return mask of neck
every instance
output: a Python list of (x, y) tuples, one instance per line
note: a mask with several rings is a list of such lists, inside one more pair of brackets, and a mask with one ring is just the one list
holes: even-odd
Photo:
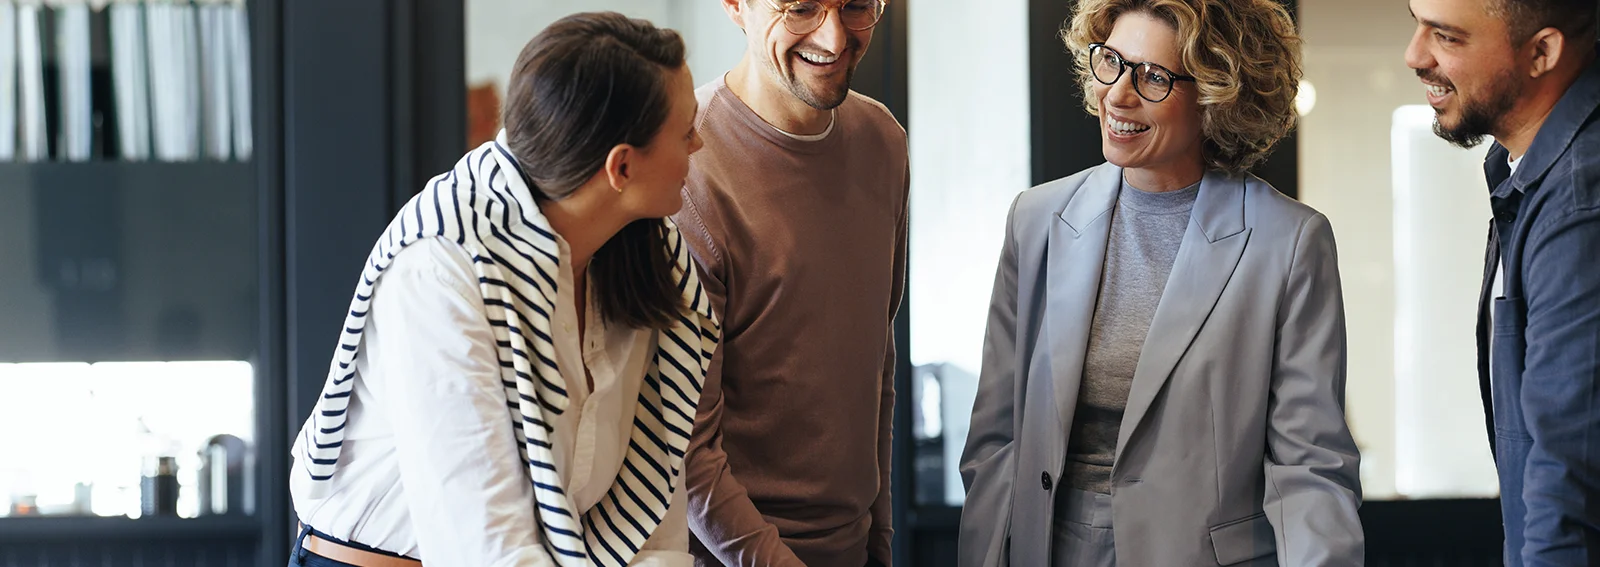
[(1593, 50), (1585, 48), (1583, 53), (1573, 55), (1579, 57), (1580, 63), (1569, 69), (1552, 72), (1529, 83), (1517, 106), (1507, 113), (1498, 132), (1494, 133), (1495, 140), (1507, 149), (1512, 159), (1519, 159), (1527, 152), (1543, 125), (1566, 92), (1591, 64), (1595, 57)]
[(1553, 110), (1555, 105), (1559, 100), (1559, 94), (1552, 99), (1546, 92), (1525, 99), (1526, 103), (1506, 115), (1501, 131), (1494, 135), (1495, 140), (1507, 149), (1511, 159), (1519, 159), (1527, 152), (1533, 141)]
[(589, 262), (597, 251), (612, 237), (632, 220), (623, 216), (616, 207), (606, 201), (615, 199), (614, 191), (608, 185), (603, 187), (582, 187), (561, 201), (543, 200), (539, 202), (540, 211), (548, 220), (552, 228), (567, 244), (575, 277), (585, 274)]
[(732, 93), (757, 114), (763, 121), (783, 131), (799, 135), (814, 135), (824, 133), (832, 118), (832, 111), (816, 109), (800, 100), (785, 88), (776, 84), (759, 69), (748, 52), (741, 60), (725, 77), (725, 82)]
[(1124, 180), (1130, 185), (1142, 191), (1157, 193), (1181, 190), (1200, 182), (1203, 178), (1205, 169), (1202, 161), (1196, 160), (1191, 163), (1158, 168), (1130, 168), (1123, 171)]

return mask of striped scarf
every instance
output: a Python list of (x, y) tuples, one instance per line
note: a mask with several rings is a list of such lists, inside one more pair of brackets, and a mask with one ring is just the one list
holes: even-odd
[(554, 233), (535, 205), (527, 180), (502, 140), (485, 143), (461, 159), (451, 171), (436, 177), (403, 207), (372, 250), (355, 293), (322, 395), (294, 445), (302, 473), (311, 475), (312, 497), (326, 497), (343, 442), (347, 408), (356, 376), (354, 367), (374, 287), (399, 250), (425, 238), (444, 238), (460, 244), (472, 258), (487, 318), (494, 330), (509, 416), (533, 489), (543, 544), (559, 566), (626, 565), (661, 522), (679, 482), (704, 377), (721, 333), (677, 227), (667, 220), (669, 250), (676, 262), (674, 276), (689, 308), (671, 328), (659, 332), (658, 349), (644, 377), (623, 466), (605, 497), (580, 516), (566, 494), (554, 464), (549, 417), (569, 410), (570, 398), (556, 363), (550, 321), (555, 305), (559, 249)]

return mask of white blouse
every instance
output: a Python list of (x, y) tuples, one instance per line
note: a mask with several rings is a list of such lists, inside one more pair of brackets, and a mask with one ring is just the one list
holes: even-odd
[[(300, 521), (332, 536), (422, 560), (430, 567), (554, 566), (540, 544), (535, 505), (526, 465), (519, 460), (500, 376), (493, 330), (485, 315), (471, 259), (460, 245), (435, 237), (402, 248), (377, 284), (362, 347), (355, 362), (357, 376), (342, 453), (327, 498), (311, 500), (308, 475), (291, 475), (291, 496)], [(606, 495), (620, 469), (632, 429), (638, 394), (657, 342), (656, 331), (606, 326), (591, 293), (582, 344), (578, 332), (569, 247), (561, 239), (558, 294), (552, 328), (557, 360), (575, 408), (552, 418), (555, 463), (576, 512), (586, 511)], [(663, 520), (631, 565), (690, 567), (684, 491), (677, 490)], [(592, 392), (584, 368), (595, 384)]]

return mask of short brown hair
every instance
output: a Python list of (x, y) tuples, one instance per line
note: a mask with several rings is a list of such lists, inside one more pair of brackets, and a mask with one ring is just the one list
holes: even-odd
[(1506, 22), (1512, 39), (1517, 42), (1522, 42), (1532, 37), (1538, 31), (1547, 28), (1554, 28), (1561, 32), (1569, 42), (1578, 42), (1580, 48), (1589, 49), (1596, 38), (1597, 1), (1593, 0), (1493, 0), (1489, 3), (1491, 13)]
[[(685, 65), (685, 45), (677, 32), (613, 12), (573, 14), (554, 23), (531, 40), (521, 52), (510, 77), (503, 119), (508, 149), (526, 175), (537, 198), (560, 200), (570, 195), (600, 171), (613, 147), (623, 143), (645, 148), (663, 126), (670, 112), (669, 74)], [(675, 323), (685, 305), (674, 278), (675, 261), (666, 248), (667, 229), (662, 219), (642, 219), (629, 224), (598, 249), (590, 264), (596, 301), (602, 316), (608, 321), (639, 328), (665, 328)]]
[(1209, 167), (1237, 173), (1245, 171), (1264, 160), (1294, 125), (1297, 115), (1295, 101), (1302, 72), (1299, 51), (1300, 41), (1288, 12), (1274, 0), (1081, 0), (1068, 24), (1061, 30), (1061, 38), (1074, 55), (1076, 72), (1084, 91), (1085, 108), (1090, 114), (1099, 115), (1088, 54), (1088, 44), (1105, 41), (1118, 18), (1129, 13), (1146, 13), (1171, 25), (1177, 33), (1181, 60), (1186, 72), (1196, 78), (1201, 109), (1205, 161)]

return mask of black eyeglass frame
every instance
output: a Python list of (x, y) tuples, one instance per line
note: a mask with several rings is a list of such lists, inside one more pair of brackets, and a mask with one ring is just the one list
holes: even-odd
[[(1176, 73), (1158, 64), (1147, 62), (1133, 62), (1128, 60), (1119, 52), (1103, 43), (1094, 43), (1089, 45), (1089, 73), (1097, 81), (1108, 86), (1116, 84), (1126, 73), (1128, 69), (1133, 69), (1135, 73), (1133, 83), (1134, 90), (1142, 98), (1153, 103), (1160, 103), (1169, 98), (1173, 89), (1178, 81), (1197, 82), (1195, 77)], [(1171, 80), (1164, 94), (1159, 98), (1153, 98), (1146, 94), (1140, 86), (1139, 74), (1148, 70), (1156, 70), (1168, 76)], [(1110, 81), (1103, 80), (1095, 70), (1097, 63), (1096, 54), (1102, 50), (1108, 52), (1116, 58), (1121, 64), (1116, 77)]]
[[(807, 31), (799, 32), (791, 27), (791, 19), (790, 10), (794, 5), (804, 3), (808, 0), (767, 0), (770, 7), (777, 11), (780, 18), (782, 18), (785, 29), (794, 35), (805, 35), (815, 31), (826, 21), (828, 9), (827, 3), (820, 0), (809, 0), (822, 5), (821, 17), (815, 17), (815, 23)], [(878, 6), (876, 16), (872, 24), (858, 28), (851, 27), (846, 25), (846, 29), (852, 31), (865, 31), (875, 28), (887, 12), (887, 7), (891, 0), (875, 0)], [(840, 11), (852, 0), (844, 0), (834, 7)]]

